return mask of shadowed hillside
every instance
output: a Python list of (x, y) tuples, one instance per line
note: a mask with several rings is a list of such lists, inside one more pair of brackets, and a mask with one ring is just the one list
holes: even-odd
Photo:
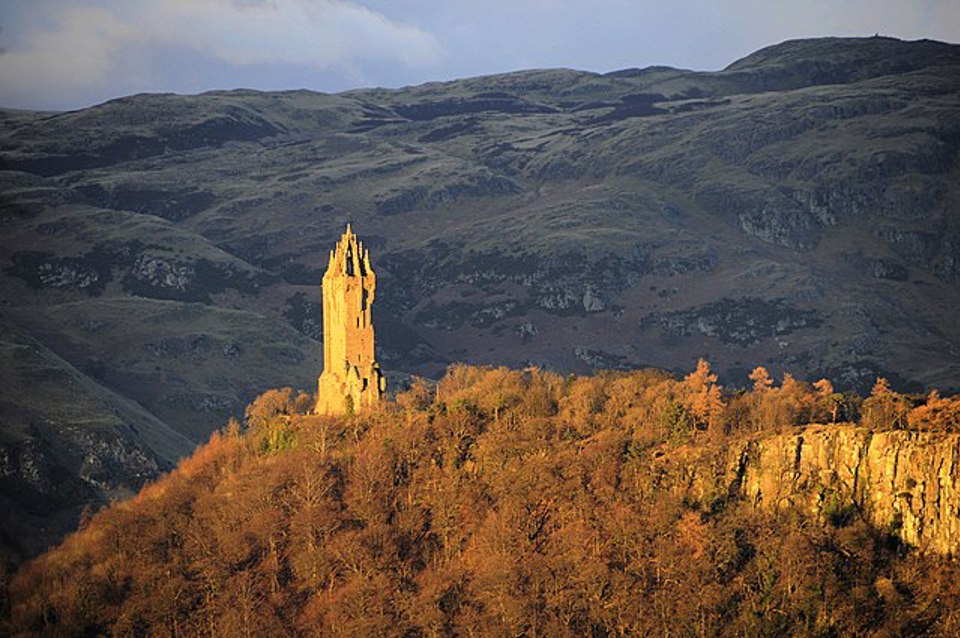
[[(810, 386), (788, 378), (775, 385), (764, 369), (754, 370), (755, 389), (730, 395), (703, 362), (681, 381), (656, 370), (569, 378), (541, 371), (453, 367), (435, 388), (419, 380), (376, 412), (352, 418), (302, 416), (312, 400), (289, 389), (268, 391), (248, 407), (246, 432), (234, 421), (166, 476), (131, 500), (98, 512), (61, 546), (25, 566), (10, 582), (8, 634), (15, 635), (467, 635), (709, 635), (956, 635), (960, 627), (959, 567), (929, 547), (925, 553), (905, 542), (910, 505), (900, 494), (888, 504), (902, 513), (900, 525), (871, 526), (872, 507), (806, 457), (795, 474), (793, 453), (778, 466), (778, 441), (797, 436), (812, 446), (818, 438), (903, 436), (900, 474), (910, 475), (918, 502), (924, 489), (948, 519), (957, 505), (957, 478), (919, 471), (922, 458), (939, 445), (960, 459), (960, 400), (931, 396), (916, 406), (881, 382), (864, 402), (832, 392), (827, 381)], [(866, 462), (860, 474), (860, 492), (881, 494), (886, 480)], [(854, 419), (860, 422), (805, 426), (810, 420)], [(757, 485), (769, 502), (780, 492), (773, 508), (762, 505)], [(960, 529), (949, 540), (960, 547)]]
[[(879, 373), (900, 390), (959, 386), (960, 211), (960, 47), (940, 42), (826, 38), (787, 42), (766, 48), (713, 73), (655, 67), (602, 74), (562, 69), (526, 71), (390, 90), (366, 89), (342, 93), (227, 91), (194, 96), (134, 95), (70, 113), (0, 111), (0, 313), (5, 345), (4, 384), (23, 389), (3, 396), (0, 494), (30, 530), (0, 520), (8, 547), (46, 527), (56, 537), (85, 502), (101, 503), (156, 476), (267, 387), (312, 388), (320, 367), (319, 281), (326, 253), (349, 220), (367, 243), (378, 275), (377, 358), (389, 372), (435, 375), (452, 361), (541, 367), (565, 373), (651, 365), (679, 371), (706, 355), (730, 383), (745, 383), (752, 365), (834, 380), (838, 388), (867, 391)], [(30, 556), (37, 548), (21, 544), (12, 554)]]

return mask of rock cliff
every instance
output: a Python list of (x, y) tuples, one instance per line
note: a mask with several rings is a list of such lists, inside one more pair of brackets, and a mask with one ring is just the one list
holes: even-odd
[(871, 432), (864, 428), (849, 426), (818, 426), (808, 427), (799, 432), (774, 436), (753, 442), (743, 450), (736, 464), (740, 490), (759, 507), (770, 508), (795, 506), (825, 521), (842, 524), (843, 520), (858, 511), (878, 529), (890, 531), (905, 543), (923, 551), (948, 555), (960, 555), (960, 434), (906, 431)]

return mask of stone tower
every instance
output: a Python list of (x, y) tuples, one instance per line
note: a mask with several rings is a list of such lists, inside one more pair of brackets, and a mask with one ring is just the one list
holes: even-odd
[(371, 319), (371, 306), (375, 296), (376, 278), (371, 266), (369, 255), (348, 224), (346, 231), (330, 255), (328, 267), (322, 281), (322, 300), (324, 355), (324, 367), (318, 381), (318, 398), (315, 410), (317, 414), (337, 415), (376, 405), (385, 391), (386, 381), (374, 356), (374, 330)]

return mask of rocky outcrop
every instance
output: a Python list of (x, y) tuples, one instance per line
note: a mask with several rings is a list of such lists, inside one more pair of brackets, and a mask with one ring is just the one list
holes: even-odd
[(743, 494), (759, 508), (796, 507), (838, 525), (858, 511), (878, 529), (888, 531), (905, 543), (922, 551), (947, 555), (960, 555), (960, 434), (907, 431), (871, 432), (864, 428), (842, 425), (810, 426), (799, 432), (774, 436), (751, 443), (736, 462), (739, 486)]
[(86, 255), (78, 257), (60, 257), (48, 252), (28, 250), (14, 253), (11, 266), (5, 269), (6, 273), (24, 280), (33, 289), (63, 289), (80, 291), (92, 295), (99, 295), (111, 277), (109, 269), (105, 269)]
[(782, 336), (801, 329), (818, 326), (823, 322), (814, 312), (796, 307), (782, 299), (767, 300), (755, 297), (743, 297), (739, 299), (725, 298), (699, 306), (662, 314), (649, 316), (642, 319), (643, 324), (658, 323), (665, 333), (673, 336), (684, 337), (698, 332), (709, 337), (714, 337), (727, 344), (746, 345), (754, 344), (765, 338)]

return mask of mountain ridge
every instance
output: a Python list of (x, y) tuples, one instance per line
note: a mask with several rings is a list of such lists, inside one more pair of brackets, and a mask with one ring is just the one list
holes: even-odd
[[(650, 67), (603, 74), (562, 70), (520, 72), (393, 89), (360, 89), (343, 93), (218, 91), (196, 96), (141, 94), (62, 114), (3, 111), (0, 117), (0, 303), (7, 321), (108, 391), (127, 398), (196, 443), (266, 388), (288, 385), (311, 389), (320, 367), (319, 284), (325, 251), (350, 220), (369, 248), (378, 277), (378, 357), (388, 371), (435, 376), (453, 361), (542, 367), (568, 372), (651, 366), (683, 371), (705, 355), (729, 384), (743, 384), (755, 364), (807, 377), (829, 376), (839, 387), (866, 390), (880, 374), (904, 388), (960, 387), (960, 338), (954, 310), (960, 306), (960, 45), (863, 38), (792, 41), (769, 47), (711, 73)], [(7, 430), (53, 432), (60, 416), (25, 417), (11, 404), (5, 416)]]

